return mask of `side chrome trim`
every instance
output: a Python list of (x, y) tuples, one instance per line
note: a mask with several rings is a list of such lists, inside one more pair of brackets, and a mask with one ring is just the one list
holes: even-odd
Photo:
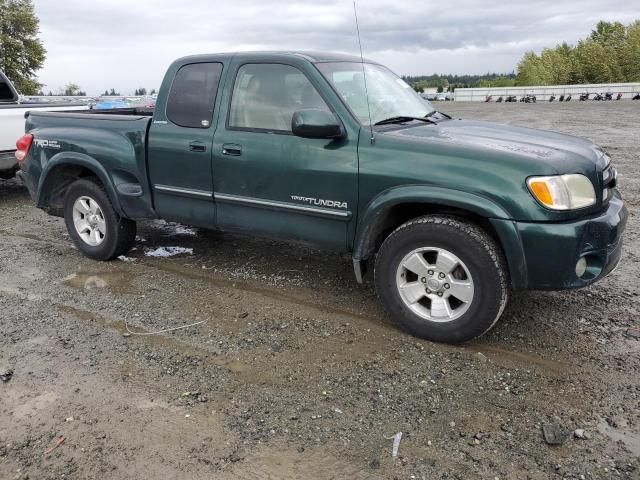
[(158, 184), (155, 184), (153, 189), (163, 192), (183, 196), (198, 198), (203, 199), (203, 198), (212, 199), (213, 197), (213, 193), (209, 191), (187, 189), (179, 187), (170, 186)]
[(214, 197), (215, 201), (230, 203), (235, 203), (251, 205), (268, 208), (288, 210), (315, 215), (336, 217), (345, 219), (349, 219), (352, 214), (350, 211), (342, 210), (336, 210), (325, 208), (312, 207), (293, 204), (285, 202), (265, 200), (251, 197), (246, 197), (235, 195), (214, 192)]

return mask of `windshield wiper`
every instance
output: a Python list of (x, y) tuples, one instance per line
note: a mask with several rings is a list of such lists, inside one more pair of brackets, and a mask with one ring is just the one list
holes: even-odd
[(427, 117), (400, 116), (395, 116), (377, 122), (373, 125), (381, 125), (403, 123), (414, 120), (421, 121), (428, 123), (436, 123)]
[(449, 119), (453, 118), (452, 117), (445, 113), (434, 110), (433, 110), (426, 115), (425, 118), (429, 118), (434, 116), (435, 115), (439, 115), (445, 118)]

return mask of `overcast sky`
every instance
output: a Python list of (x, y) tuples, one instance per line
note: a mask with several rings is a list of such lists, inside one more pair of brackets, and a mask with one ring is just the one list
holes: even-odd
[[(39, 75), (46, 91), (58, 89), (69, 82), (77, 83), (91, 95), (112, 87), (124, 94), (132, 94), (135, 87), (158, 88), (167, 65), (182, 55), (226, 51), (274, 49), (325, 50), (358, 53), (352, 0), (289, 1), (285, 0), (100, 0), (33, 0), (40, 20), (41, 37), (48, 51), (47, 60)], [(358, 0), (358, 13), (365, 56), (383, 63), (399, 74), (512, 72), (526, 50), (539, 51), (562, 41), (573, 43), (586, 36), (600, 19), (630, 22), (640, 17), (639, 0), (526, 0), (497, 1), (477, 0), (432, 1), (428, 0)]]

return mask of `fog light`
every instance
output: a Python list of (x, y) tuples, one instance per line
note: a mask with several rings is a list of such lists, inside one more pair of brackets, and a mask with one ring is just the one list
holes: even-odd
[(581, 257), (576, 264), (575, 269), (576, 274), (578, 277), (582, 277), (585, 273), (587, 268), (587, 261), (586, 257)]

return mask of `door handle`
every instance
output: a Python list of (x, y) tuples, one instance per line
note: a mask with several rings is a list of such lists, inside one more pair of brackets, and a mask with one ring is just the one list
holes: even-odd
[(222, 145), (222, 151), (223, 155), (236, 156), (240, 156), (242, 152), (241, 147), (240, 145), (229, 143), (227, 143)]
[(206, 152), (206, 145), (200, 142), (193, 141), (195, 142), (189, 142), (189, 149), (190, 151), (199, 152)]

